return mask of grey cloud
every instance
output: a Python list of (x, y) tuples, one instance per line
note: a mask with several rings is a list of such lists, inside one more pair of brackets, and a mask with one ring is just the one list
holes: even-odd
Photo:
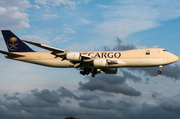
[(71, 103), (71, 101), (70, 100), (66, 100), (67, 103)]
[(162, 70), (162, 75), (165, 75), (167, 77), (174, 78), (176, 80), (180, 79), (180, 72), (179, 74), (180, 70), (180, 65), (176, 64), (172, 64), (174, 65), (168, 65), (163, 67)]
[(85, 94), (84, 95), (80, 95), (79, 98), (81, 100), (92, 100), (99, 99), (100, 96), (95, 95), (91, 95)]
[(76, 98), (79, 98), (70, 91), (63, 87), (60, 87), (57, 91), (61, 92), (60, 96), (62, 97), (66, 97), (78, 99)]
[(99, 110), (93, 110), (81, 108), (76, 107), (75, 109), (72, 105), (71, 107), (66, 106), (62, 106), (59, 108), (52, 108), (48, 110), (45, 110), (44, 113), (48, 115), (50, 118), (59, 119), (59, 118), (64, 119), (66, 117), (75, 116), (79, 118), (88, 118), (101, 119), (103, 115), (103, 114), (101, 110), (97, 111)]
[(160, 104), (161, 108), (163, 108), (164, 110), (171, 111), (180, 111), (180, 103), (179, 102), (175, 102), (172, 100), (168, 100), (170, 101), (166, 101), (162, 103), (161, 102), (161, 106)]
[(19, 99), (16, 95), (15, 93), (13, 96), (9, 96), (6, 94), (2, 95), (7, 99), (5, 100), (18, 100)]
[(165, 99), (160, 105), (161, 108), (167, 111), (178, 111), (179, 113), (180, 109), (180, 95), (176, 95), (178, 96), (174, 96), (168, 99)]
[(121, 38), (120, 40), (117, 36), (116, 38), (117, 40), (116, 41), (117, 45), (113, 48), (113, 50), (120, 51), (129, 50), (136, 49), (136, 46), (131, 44), (123, 44)]
[(103, 73), (102, 72), (99, 76), (98, 74), (95, 78), (93, 78), (89, 76), (85, 77), (86, 78), (91, 80), (96, 79), (98, 79), (105, 82), (109, 84), (122, 84), (127, 80), (131, 80), (136, 83), (138, 82), (142, 82), (142, 81), (141, 77), (138, 77), (125, 70), (121, 69), (118, 70), (122, 73), (123, 76), (115, 75), (107, 75)]
[(47, 89), (43, 89), (42, 91), (38, 91), (38, 89), (33, 89), (35, 90), (31, 90), (31, 94), (26, 95), (28, 96), (22, 97), (22, 98), (18, 100), (21, 106), (24, 107), (41, 107), (39, 108), (46, 107), (58, 107), (60, 102), (60, 98), (58, 93), (55, 91), (50, 91)]
[(158, 98), (156, 97), (162, 96), (162, 94), (158, 92), (152, 91), (151, 90), (152, 94), (152, 98)]
[(28, 96), (19, 100), (20, 105), (23, 107), (42, 107), (40, 108), (47, 107), (54, 107), (59, 106), (58, 103), (49, 103), (36, 97), (32, 95), (28, 95)]
[(92, 78), (94, 77), (87, 76), (84, 78), (89, 80), (92, 81), (98, 81), (96, 82), (100, 81), (110, 84), (121, 84), (125, 83), (126, 79), (124, 76), (113, 75), (111, 74), (109, 75), (102, 73), (98, 75), (95, 76), (97, 77)]
[[(139, 114), (131, 116), (134, 117), (135, 117), (139, 119), (153, 119), (151, 118), (157, 119), (161, 118), (166, 119), (176, 119), (174, 118), (178, 116), (175, 116), (171, 113), (167, 113), (167, 112), (163, 110), (159, 107), (158, 106), (145, 103), (142, 104), (142, 109), (138, 109), (137, 113)], [(131, 117), (130, 115), (129, 119)]]
[[(30, 118), (37, 119), (41, 118), (50, 119), (59, 119), (59, 118), (63, 119), (66, 117), (74, 116), (80, 118), (84, 118), (84, 119), (88, 118), (99, 119), (107, 119), (111, 118), (116, 119), (122, 118), (129, 119), (135, 118), (142, 119), (152, 119), (152, 118), (156, 119), (160, 118), (167, 119), (175, 119), (179, 117), (180, 116), (179, 112), (180, 106), (179, 95), (171, 98), (170, 99), (162, 100), (159, 105), (157, 104), (149, 104), (145, 103), (141, 104), (136, 103), (132, 98), (133, 97), (129, 98), (125, 97), (118, 100), (112, 100), (107, 97), (108, 98), (100, 97), (99, 99), (93, 100), (78, 100), (73, 97), (69, 101), (62, 98), (62, 102), (54, 103), (48, 103), (46, 100), (45, 102), (46, 96), (44, 95), (48, 95), (47, 97), (50, 98), (51, 93), (56, 92), (55, 94), (58, 94), (62, 92), (57, 90), (52, 91), (46, 90), (48, 89), (43, 89), (42, 91), (38, 91), (36, 88), (34, 91), (33, 89), (29, 95), (20, 93), (18, 95), (19, 101), (9, 100), (0, 101), (0, 118), (3, 119), (11, 119), (9, 118), (18, 119), (23, 118), (28, 119), (32, 119)], [(64, 87), (59, 89), (67, 90), (69, 90)], [(6, 97), (10, 95), (4, 95)], [(76, 103), (80, 105), (78, 107)], [(78, 97), (82, 97), (77, 95), (76, 95)], [(63, 100), (65, 102), (62, 104)], [(61, 98), (62, 96), (59, 95)], [(71, 97), (66, 96), (69, 98)], [(15, 95), (17, 94), (12, 94)], [(88, 95), (90, 94), (85, 94)]]
[(89, 76), (85, 77), (90, 80), (89, 81), (85, 83), (79, 82), (79, 89), (82, 90), (89, 90), (91, 91), (98, 90), (106, 92), (119, 93), (121, 93), (125, 95), (136, 96), (138, 96), (142, 94), (138, 91), (137, 91), (131, 87), (130, 87), (125, 83), (123, 82), (125, 82), (125, 78), (120, 76), (114, 75), (107, 75), (102, 73), (101, 75), (97, 75), (96, 77), (92, 79), (93, 78)]
[[(0, 106), (0, 118), (4, 118), (4, 119), (6, 118), (7, 119), (13, 118), (12, 114), (10, 112), (6, 111), (2, 106)], [(4, 118), (4, 117), (6, 117)]]
[(98, 50), (111, 51), (120, 51), (129, 50), (136, 49), (136, 46), (131, 44), (123, 44), (122, 40), (117, 37), (116, 38), (116, 45), (112, 48), (108, 46), (103, 46)]
[[(57, 89), (56, 91), (50, 91), (46, 89), (41, 90), (43, 91), (38, 91), (37, 89), (31, 90), (31, 93), (27, 95), (25, 94), (12, 94), (14, 95), (18, 95), (19, 97), (18, 101), (12, 101), (14, 100), (0, 102), (0, 118), (5, 119), (14, 118), (14, 119), (25, 118), (29, 118), (40, 119), (38, 118), (56, 119), (63, 118), (71, 116), (75, 116), (79, 118), (90, 118), (99, 119), (103, 118), (105, 119), (112, 118), (117, 119), (123, 115), (119, 112), (113, 111), (109, 108), (109, 110), (107, 106), (103, 106), (103, 104), (108, 103), (108, 106), (112, 104), (111, 108), (115, 110), (125, 110), (129, 108), (133, 107), (134, 104), (130, 102), (124, 101), (122, 100), (118, 102), (114, 102), (110, 100), (102, 101), (101, 100), (102, 103), (98, 102), (101, 104), (101, 109), (98, 110), (89, 108), (85, 108), (74, 106), (74, 101), (78, 101), (81, 99), (83, 99), (82, 103), (83, 102), (89, 102), (91, 101), (87, 99), (92, 96), (92, 99), (97, 99), (96, 95), (83, 94), (79, 96), (77, 96), (77, 99), (71, 98), (72, 102), (71, 101), (63, 100), (65, 101), (63, 104), (65, 106), (60, 105), (63, 103), (60, 102), (56, 103), (52, 103), (52, 101), (47, 101), (46, 97), (47, 98), (52, 98), (49, 96), (55, 93), (52, 92), (57, 92), (54, 94), (61, 93), (62, 90), (69, 90), (64, 87), (62, 88), (61, 86), (61, 90)], [(6, 97), (9, 95), (3, 95)], [(62, 98), (62, 95), (58, 95)]]
[(39, 92), (36, 90), (31, 91), (35, 94), (33, 95), (37, 97), (40, 99), (49, 103), (56, 103), (60, 102), (60, 98), (57, 92), (53, 91), (49, 91), (48, 89), (44, 89), (40, 92)]
[(136, 104), (131, 103), (133, 102), (128, 102), (124, 100), (120, 100), (119, 102), (114, 102), (110, 100), (102, 101), (104, 100), (99, 100), (95, 101), (88, 101), (80, 102), (79, 104), (81, 107), (95, 109), (110, 110), (110, 109), (121, 110), (125, 110), (134, 106)]
[(121, 69), (119, 70), (123, 73), (123, 77), (126, 79), (134, 81), (135, 83), (139, 82), (143, 82), (142, 81), (141, 77), (138, 77), (127, 71)]
[(100, 97), (96, 95), (82, 94), (79, 96), (77, 96), (69, 90), (64, 87), (60, 87), (57, 91), (61, 93), (60, 95), (62, 98), (66, 97), (73, 98), (77, 100), (92, 100), (97, 99)]
[[(180, 79), (180, 72), (179, 74), (180, 70), (180, 65), (178, 64), (170, 64), (172, 65), (163, 66), (162, 70), (162, 74), (160, 74), (161, 75), (171, 78), (175, 79), (176, 80)], [(150, 76), (157, 76), (159, 75), (158, 73), (159, 68), (157, 67), (149, 67), (145, 68), (128, 68), (128, 70), (133, 71), (140, 71), (138, 72), (143, 73), (144, 71), (145, 75)]]

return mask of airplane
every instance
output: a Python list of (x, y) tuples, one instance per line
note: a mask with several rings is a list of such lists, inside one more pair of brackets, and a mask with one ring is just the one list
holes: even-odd
[[(152, 48), (138, 49), (122, 51), (85, 51), (79, 52), (69, 51), (57, 48), (52, 47), (38, 43), (30, 41), (22, 40), (19, 38), (9, 30), (1, 30), (3, 36), (5, 41), (5, 43), (9, 52), (4, 51), (0, 50), (0, 53), (4, 54), (6, 58), (21, 61), (50, 67), (63, 68), (76, 68), (80, 70), (80, 74), (85, 75), (91, 74), (92, 77), (95, 77), (96, 74), (101, 74), (99, 73), (104, 72), (107, 74), (116, 74), (117, 72), (117, 68), (130, 67), (159, 67), (158, 73), (161, 74), (161, 68), (165, 65), (167, 65), (175, 62), (179, 60), (179, 59), (180, 58), (164, 49), (160, 48)], [(24, 43), (28, 43), (30, 44), (44, 49), (49, 51), (51, 52), (36, 52), (33, 50), (27, 45)]]

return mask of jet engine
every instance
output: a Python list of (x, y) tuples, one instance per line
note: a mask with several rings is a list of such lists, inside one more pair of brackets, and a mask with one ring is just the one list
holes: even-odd
[(116, 74), (117, 72), (117, 68), (106, 68), (102, 70), (107, 74)]
[(68, 53), (66, 54), (66, 58), (67, 60), (76, 61), (81, 61), (81, 53), (71, 52), (73, 53)]
[(108, 61), (106, 59), (102, 59), (98, 58), (100, 59), (94, 59), (93, 63), (94, 67), (106, 67), (108, 65)]

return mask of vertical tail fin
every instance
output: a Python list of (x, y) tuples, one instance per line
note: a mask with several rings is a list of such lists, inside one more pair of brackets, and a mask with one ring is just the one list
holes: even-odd
[(22, 41), (14, 34), (9, 30), (1, 30), (2, 33), (6, 44), (9, 51), (10, 52), (35, 52), (33, 50)]

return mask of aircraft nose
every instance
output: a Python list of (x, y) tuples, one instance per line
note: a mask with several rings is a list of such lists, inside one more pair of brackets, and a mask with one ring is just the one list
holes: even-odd
[(172, 56), (174, 57), (172, 57), (174, 61), (178, 61), (179, 59), (179, 57), (175, 55)]
[(170, 55), (170, 60), (171, 58), (173, 62), (175, 62), (179, 60), (179, 57), (171, 53), (170, 53), (169, 57)]
[(175, 60), (178, 61), (179, 59), (179, 57), (177, 56), (175, 56)]

